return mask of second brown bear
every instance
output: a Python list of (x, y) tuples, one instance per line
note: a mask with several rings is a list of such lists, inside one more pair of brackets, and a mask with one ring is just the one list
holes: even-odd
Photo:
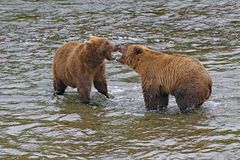
[(89, 41), (84, 43), (76, 42), (70, 42), (66, 43), (58, 49), (54, 57), (52, 68), (53, 70), (53, 83), (55, 94), (60, 95), (64, 94), (66, 87), (69, 86), (73, 88), (77, 88), (82, 103), (90, 103), (90, 95), (91, 89), (93, 84), (98, 91), (103, 94), (107, 97), (109, 97), (107, 86), (107, 82), (105, 76), (105, 59), (109, 60), (113, 60), (112, 52), (116, 50), (117, 48), (111, 41), (106, 38), (100, 37), (92, 36)]
[(131, 45), (127, 46), (123, 46), (119, 47), (119, 50), (122, 54), (121, 58), (117, 60), (121, 63), (129, 65), (132, 68), (140, 75), (144, 99), (147, 110), (156, 110), (167, 107), (169, 99), (169, 94), (175, 96), (178, 105), (182, 113), (191, 112), (196, 107), (200, 106), (208, 99), (211, 94), (212, 86), (212, 82), (211, 78), (206, 70), (202, 64), (197, 60), (193, 58), (188, 56), (175, 54), (171, 55), (170, 54), (166, 54), (149, 49), (141, 45)]

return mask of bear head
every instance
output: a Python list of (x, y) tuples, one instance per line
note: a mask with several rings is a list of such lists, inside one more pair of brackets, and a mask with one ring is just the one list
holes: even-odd
[(113, 42), (112, 42), (108, 39), (103, 37), (91, 36), (89, 40), (86, 42), (85, 43), (94, 55), (92, 55), (96, 58), (100, 58), (98, 59), (104, 58), (108, 60), (115, 60), (115, 58), (112, 54), (112, 52), (117, 51), (117, 46), (115, 46)]
[(123, 45), (118, 47), (118, 51), (122, 54), (120, 58), (117, 59), (117, 61), (123, 64), (127, 64), (129, 66), (134, 69), (136, 69), (140, 61), (142, 56), (147, 48), (141, 45)]

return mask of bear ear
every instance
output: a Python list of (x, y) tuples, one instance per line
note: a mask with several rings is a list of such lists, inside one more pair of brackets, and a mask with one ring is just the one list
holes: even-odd
[(89, 51), (92, 47), (92, 43), (89, 41), (85, 41), (84, 44), (85, 46)]
[(134, 54), (136, 54), (137, 55), (142, 53), (143, 51), (143, 49), (141, 47), (137, 46), (136, 47), (135, 46), (133, 50)]
[(89, 41), (90, 42), (97, 40), (99, 38), (96, 36), (90, 36)]
[(90, 36), (90, 41), (92, 39), (96, 39), (98, 37), (96, 36)]
[(84, 44), (87, 45), (91, 45), (91, 41), (85, 41)]

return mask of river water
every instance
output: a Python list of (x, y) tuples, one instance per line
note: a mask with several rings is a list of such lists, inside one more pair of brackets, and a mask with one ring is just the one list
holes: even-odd
[[(240, 2), (236, 0), (165, 0), (161, 1), (155, 0), (118, 0), (114, 1), (104, 0), (14, 0), (0, 0), (0, 159), (110, 159), (217, 159), (239, 159), (240, 155)], [(52, 60), (55, 50), (63, 43), (69, 41), (84, 41), (92, 35), (97, 35), (109, 37), (117, 44), (126, 43), (136, 43), (171, 53), (187, 54), (200, 60), (206, 67), (213, 79), (213, 93), (209, 100), (195, 113), (188, 115), (181, 114), (175, 102), (174, 97), (170, 97), (170, 103), (166, 112), (146, 112), (144, 104), (138, 75), (131, 69), (116, 62), (107, 62), (106, 72), (109, 90), (111, 96), (108, 100), (94, 90), (92, 94), (92, 101), (90, 105), (84, 105), (80, 104), (78, 95), (75, 89), (68, 88), (65, 95), (52, 100), (52, 78), (51, 68)]]

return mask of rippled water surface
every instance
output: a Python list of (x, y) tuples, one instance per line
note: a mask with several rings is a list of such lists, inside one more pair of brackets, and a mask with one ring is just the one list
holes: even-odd
[[(28, 159), (32, 158), (41, 159), (169, 159), (239, 159), (240, 155), (240, 2), (236, 0), (212, 0), (165, 0), (161, 1), (155, 0), (119, 0), (115, 1), (103, 0), (13, 0), (0, 0), (0, 159)], [(144, 105), (139, 79), (136, 73), (129, 68), (116, 62), (108, 62), (106, 71), (111, 99), (106, 99), (93, 89), (92, 96), (92, 101), (89, 106), (80, 104), (76, 90), (68, 88), (65, 96), (61, 96), (57, 99), (52, 99), (52, 77), (51, 69), (52, 59), (55, 51), (63, 42), (76, 40), (83, 42), (91, 35), (109, 36), (115, 43), (139, 43), (155, 49), (173, 53), (187, 54), (199, 59), (206, 67), (213, 79), (213, 94), (198, 112), (188, 115), (181, 115), (173, 97), (170, 97), (170, 104), (166, 112), (162, 113), (154, 112), (146, 112)]]

